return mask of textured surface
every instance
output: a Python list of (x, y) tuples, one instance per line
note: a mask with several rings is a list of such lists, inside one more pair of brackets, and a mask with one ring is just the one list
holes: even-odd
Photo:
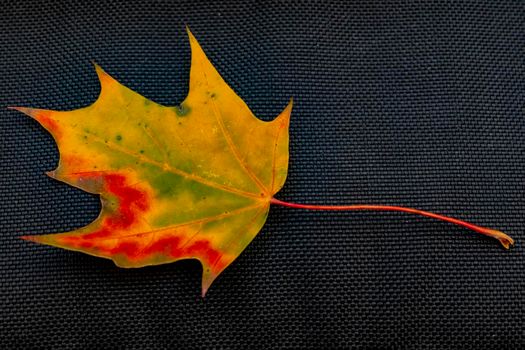
[[(269, 347), (436, 347), (525, 346), (525, 255), (522, 244), (525, 227), (525, 143), (523, 38), (525, 34), (524, 5), (518, 1), (489, 1), (476, 4), (395, 2), (345, 5), (344, 1), (315, 5), (300, 2), (255, 4), (162, 3), (62, 4), (35, 2), (3, 4), (0, 19), (2, 62), (0, 69), (0, 194), (0, 342), (8, 346), (165, 348), (182, 347), (239, 347), (253, 345)], [(91, 222), (100, 210), (97, 198), (48, 178), (43, 173), (54, 168), (59, 156), (51, 138), (35, 121), (3, 108), (11, 104), (53, 109), (74, 109), (95, 101), (99, 87), (90, 59), (95, 61), (123, 83), (156, 102), (173, 105), (181, 102), (187, 93), (190, 51), (183, 25), (188, 24), (222, 75), (258, 116), (275, 117), (293, 95), (295, 103), (290, 130), (290, 164), (288, 180), (278, 199), (331, 204), (378, 203), (412, 206), (454, 216), (505, 231), (517, 240), (516, 249), (506, 252), (492, 240), (473, 235), (463, 229), (428, 219), (392, 213), (318, 213), (272, 207), (266, 226), (244, 253), (217, 279), (204, 301), (199, 297), (199, 263), (185, 262), (136, 270), (120, 270), (109, 261), (20, 241), (18, 235), (70, 230)]]

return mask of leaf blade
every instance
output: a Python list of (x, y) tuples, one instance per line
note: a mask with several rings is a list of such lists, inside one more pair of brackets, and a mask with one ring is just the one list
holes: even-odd
[(92, 193), (100, 194), (102, 209), (98, 218), (89, 225), (70, 232), (23, 237), (32, 241), (110, 259), (122, 267), (138, 267), (167, 263), (190, 258), (199, 260), (203, 266), (202, 289), (204, 295), (215, 279), (244, 249), (262, 228), (268, 214), (271, 199), (284, 183), (288, 162), (288, 132), (291, 104), (272, 122), (260, 121), (219, 75), (192, 34), (188, 31), (192, 53), (192, 64), (190, 72), (190, 91), (181, 106), (171, 107), (163, 106), (147, 99), (121, 84), (95, 65), (101, 88), (100, 96), (90, 106), (71, 111), (53, 111), (20, 107), (16, 109), (37, 120), (52, 134), (59, 148), (60, 158), (57, 168), (49, 176)]

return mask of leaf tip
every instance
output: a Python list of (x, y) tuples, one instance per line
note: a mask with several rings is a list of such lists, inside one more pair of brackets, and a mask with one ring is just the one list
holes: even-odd
[(190, 29), (189, 25), (186, 24), (185, 27), (186, 32), (189, 38), (190, 42), (195, 41), (196, 41), (196, 40), (193, 34)]
[(291, 114), (291, 112), (293, 108), (294, 101), (293, 97), (290, 97), (290, 99), (287, 106), (285, 107), (285, 111), (289, 114)]
[(293, 97), (291, 97), (287, 105), (281, 112), (272, 122), (278, 123), (278, 126), (279, 124), (281, 128), (287, 127), (289, 123), (293, 106)]
[(11, 110), (15, 110), (23, 113), (31, 117), (31, 118), (35, 118), (35, 109), (29, 107), (13, 106), (8, 106), (7, 109)]
[(57, 244), (57, 243), (54, 236), (57, 234), (46, 234), (44, 235), (25, 235), (18, 237), (23, 240), (40, 244), (48, 245), (58, 247), (65, 248)]
[(94, 62), (94, 67), (98, 77), (101, 82), (103, 79), (107, 74), (102, 68), (102, 67), (95, 63)]
[(99, 80), (100, 81), (101, 89), (104, 89), (104, 86), (107, 85), (112, 82), (116, 80), (112, 77), (99, 65), (93, 61), (92, 62)]
[(218, 274), (214, 273), (210, 270), (208, 266), (203, 263), (202, 262), (203, 270), (202, 276), (201, 295), (203, 299), (206, 296), (207, 292), (214, 281), (218, 275)]
[(190, 44), (192, 59), (192, 70), (193, 68), (194, 62), (197, 57), (197, 60), (201, 60), (206, 57), (206, 56), (202, 48), (197, 40), (187, 25), (186, 29)]
[(107, 74), (101, 66), (97, 64), (94, 60), (91, 60), (91, 63), (95, 69), (95, 70), (100, 81), (102, 81), (103, 77), (107, 75)]
[(53, 245), (55, 244), (53, 239), (54, 238), (50, 237), (54, 235), (24, 235), (19, 237), (21, 238), (20, 239), (27, 241), (28, 241), (41, 244)]
[(39, 236), (29, 235), (23, 235), (25, 236), (20, 236), (19, 238), (26, 241), (32, 241), (30, 242), (40, 243)]
[(103, 71), (102, 67), (93, 60), (90, 60), (91, 63), (97, 72), (99, 71)]
[(45, 172), (46, 175), (51, 178), (55, 179), (56, 177), (56, 170), (51, 170), (53, 171), (49, 171)]

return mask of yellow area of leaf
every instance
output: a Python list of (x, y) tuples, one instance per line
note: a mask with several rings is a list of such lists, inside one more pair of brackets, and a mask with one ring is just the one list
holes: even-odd
[(245, 103), (227, 84), (215, 69), (194, 37), (188, 29), (192, 56), (188, 97), (179, 106), (169, 107), (158, 104), (125, 87), (96, 65), (101, 86), (100, 96), (91, 106), (71, 111), (55, 111), (20, 107), (16, 108), (40, 122), (54, 137), (60, 152), (59, 165), (50, 176), (89, 192), (100, 194), (102, 207), (99, 217), (87, 226), (71, 232), (25, 237), (33, 241), (111, 259), (120, 267), (137, 267), (167, 263), (188, 258), (198, 259), (203, 265), (202, 289), (203, 295), (215, 279), (244, 249), (261, 229), (267, 217), (271, 198), (285, 183), (288, 164), (288, 129), (292, 103), (273, 121), (265, 122), (256, 118)]

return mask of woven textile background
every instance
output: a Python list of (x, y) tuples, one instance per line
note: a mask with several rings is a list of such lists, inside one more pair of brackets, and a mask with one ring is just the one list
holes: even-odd
[[(524, 71), (525, 3), (521, 1), (411, 1), (341, 2), (197, 2), (144, 1), (2, 2), (0, 9), (0, 227), (0, 344), (4, 347), (77, 348), (237, 348), (255, 346), (268, 348), (371, 347), (434, 348), (525, 347), (525, 255), (522, 243), (525, 232), (525, 162)], [(98, 198), (44, 176), (57, 165), (58, 151), (51, 137), (38, 123), (4, 106), (17, 105), (66, 110), (86, 106), (96, 99), (99, 89), (92, 59), (124, 84), (160, 104), (179, 104), (187, 94), (190, 53), (184, 24), (188, 24), (223, 77), (261, 119), (270, 120), (294, 97), (295, 105), (292, 115), (289, 178), (278, 198), (296, 202), (332, 204), (375, 203), (410, 206), (446, 214), (505, 231), (517, 240), (516, 248), (507, 252), (494, 241), (449, 224), (400, 213), (353, 212), (327, 213), (273, 207), (263, 231), (214, 284), (203, 301), (200, 297), (200, 264), (190, 261), (141, 269), (118, 269), (111, 261), (25, 242), (18, 236), (71, 230), (91, 222), (99, 212)]]

